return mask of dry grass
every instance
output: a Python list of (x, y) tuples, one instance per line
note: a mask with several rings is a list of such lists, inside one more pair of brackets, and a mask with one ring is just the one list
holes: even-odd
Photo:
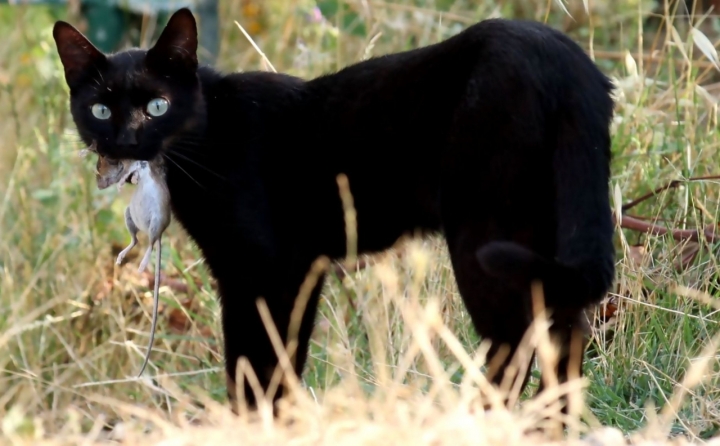
[[(586, 358), (586, 379), (522, 402), (509, 411), (497, 407), (487, 413), (481, 408), (494, 400), (480, 372), (485, 347), (476, 336), (456, 290), (442, 240), (412, 241), (400, 257), (392, 252), (363, 270), (327, 281), (305, 371), (277, 423), (263, 410), (254, 419), (230, 417), (226, 406), (215, 287), (194, 246), (175, 223), (165, 239), (161, 319), (149, 370), (154, 379), (132, 379), (142, 360), (149, 329), (150, 289), (148, 277), (134, 274), (135, 258), (122, 268), (113, 267), (113, 250), (127, 242), (121, 216), (130, 191), (96, 190), (90, 161), (76, 157), (79, 144), (67, 112), (67, 94), (51, 36), (52, 17), (66, 18), (63, 9), (1, 6), (0, 19), (0, 225), (0, 442), (11, 444), (93, 444), (114, 439), (130, 444), (451, 444), (579, 444), (597, 445), (624, 444), (683, 444), (710, 438), (720, 426), (717, 350), (717, 266), (715, 245), (688, 243), (618, 231), (618, 282), (612, 294), (619, 308), (612, 320), (597, 328)], [(589, 16), (580, 0), (566, 4), (575, 21), (569, 19), (556, 1), (343, 1), (345, 11), (355, 8), (359, 18), (354, 22), (335, 16), (344, 26), (305, 21), (309, 1), (264, 2), (266, 29), (252, 36), (277, 71), (311, 77), (373, 55), (434, 43), (485, 17), (496, 16), (538, 18), (571, 33), (619, 85), (613, 148), (614, 199), (622, 203), (668, 180), (718, 173), (717, 88), (710, 77), (716, 68), (689, 40), (693, 32), (679, 27), (675, 34), (639, 32), (638, 16), (649, 4), (611, 0), (589, 3)], [(642, 204), (636, 214), (662, 218), (667, 225), (694, 227), (716, 224), (720, 203), (718, 182), (693, 183)], [(246, 0), (222, 0), (222, 69), (266, 69), (264, 63), (233, 21), (257, 32), (255, 19), (242, 16)], [(570, 430), (565, 441), (535, 430), (561, 419), (557, 398), (563, 391), (584, 402), (583, 411), (565, 418)], [(543, 345), (542, 321), (529, 339), (530, 347)], [(538, 386), (534, 373), (530, 393)], [(700, 27), (712, 38), (711, 27)]]

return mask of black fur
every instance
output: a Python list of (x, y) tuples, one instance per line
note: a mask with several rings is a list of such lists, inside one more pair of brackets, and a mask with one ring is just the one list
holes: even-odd
[[(277, 361), (256, 308), (255, 298), (264, 297), (284, 338), (295, 296), (312, 262), (320, 255), (343, 258), (346, 247), (345, 226), (336, 178), (339, 173), (347, 174), (357, 213), (359, 252), (384, 250), (406, 232), (444, 232), (460, 291), (479, 335), (494, 340), (493, 354), (503, 342), (515, 349), (530, 321), (529, 292), (533, 278), (546, 282), (546, 302), (555, 311), (553, 331), (563, 348), (560, 377), (565, 380), (570, 334), (582, 330), (582, 308), (600, 301), (612, 283), (614, 272), (613, 227), (608, 199), (610, 148), (609, 126), (613, 111), (609, 81), (571, 39), (543, 24), (493, 19), (482, 22), (443, 42), (415, 50), (375, 58), (312, 80), (263, 72), (221, 74), (208, 67), (195, 68), (196, 30), (192, 15), (184, 8), (173, 16), (154, 50), (132, 50), (108, 56), (99, 55), (80, 33), (64, 22), (57, 22), (54, 33), (71, 91), (71, 112), (85, 143), (97, 142), (98, 153), (113, 158), (151, 159), (160, 153), (168, 159), (167, 179), (175, 216), (201, 248), (220, 290), (228, 383), (234, 382), (237, 358), (247, 356), (265, 387)], [(301, 326), (297, 371), (302, 372), (322, 281), (315, 287)], [(170, 100), (169, 113), (157, 119), (142, 113), (143, 104), (160, 95)], [(98, 122), (89, 111), (94, 102), (102, 102), (112, 109), (112, 119)], [(244, 393), (254, 403), (249, 386)]]

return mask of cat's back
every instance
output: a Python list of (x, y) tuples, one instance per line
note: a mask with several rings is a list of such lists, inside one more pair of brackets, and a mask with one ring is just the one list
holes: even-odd
[[(579, 46), (559, 32), (539, 23), (495, 19), (483, 21), (440, 43), (408, 51), (373, 58), (307, 81), (291, 76), (265, 72), (212, 75), (211, 82), (203, 82), (208, 112), (208, 138), (214, 154), (211, 167), (222, 176), (229, 177), (237, 192), (231, 202), (256, 207), (280, 228), (297, 215), (315, 215), (311, 222), (297, 229), (308, 240), (331, 240), (324, 251), (337, 253), (345, 241), (342, 210), (338, 195), (337, 174), (347, 174), (363, 236), (363, 249), (378, 249), (414, 226), (435, 230), (440, 228), (440, 191), (442, 180), (462, 176), (471, 182), (480, 177), (497, 175), (508, 166), (498, 155), (511, 150), (515, 152), (509, 159), (525, 166), (536, 166), (551, 146), (558, 100), (573, 101), (571, 95), (594, 94), (600, 107), (611, 106), (607, 93), (609, 83)], [(218, 182), (205, 173), (205, 180)]]
[[(574, 93), (584, 90), (603, 106), (607, 106), (610, 83), (578, 45), (562, 33), (541, 23), (501, 19), (490, 19), (478, 23), (441, 42), (412, 50), (376, 57), (347, 67), (337, 72), (310, 80), (304, 86), (308, 105), (302, 119), (315, 121), (322, 129), (311, 128), (323, 158), (336, 159), (343, 170), (353, 170), (355, 166), (364, 170), (397, 170), (402, 164), (429, 174), (436, 167), (430, 157), (419, 157), (420, 149), (443, 149), (453, 137), (453, 126), (459, 115), (475, 115), (477, 120), (483, 119), (482, 113), (489, 112), (482, 106), (489, 99), (502, 102), (509, 116), (527, 100), (543, 108), (540, 113), (548, 117), (555, 112), (557, 101), (571, 89)], [(375, 162), (381, 156), (385, 163)], [(345, 150), (338, 150), (339, 142)]]
[[(416, 145), (441, 147), (446, 144), (454, 117), (464, 102), (482, 100), (481, 96), (503, 90), (530, 91), (551, 103), (568, 87), (601, 85), (603, 91), (610, 90), (610, 84), (579, 46), (561, 32), (537, 22), (488, 18), (441, 42), (415, 49), (371, 58), (332, 73), (308, 80), (284, 74), (258, 71), (221, 75), (213, 71), (201, 72), (208, 109), (209, 134), (218, 141), (257, 141), (264, 154), (271, 157), (286, 156), (290, 163), (301, 155), (307, 162), (338, 161), (337, 169), (352, 169), (348, 164), (365, 165), (356, 157), (358, 149), (370, 157), (382, 155), (398, 162), (415, 153)], [(473, 91), (479, 78), (492, 79), (497, 85), (482, 86), (486, 91)], [(296, 150), (312, 146), (315, 150)]]

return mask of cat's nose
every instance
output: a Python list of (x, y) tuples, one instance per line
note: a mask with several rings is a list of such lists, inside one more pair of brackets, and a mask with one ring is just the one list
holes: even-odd
[(120, 131), (116, 139), (116, 144), (119, 146), (137, 146), (137, 134), (136, 136), (137, 131), (135, 129), (125, 128)]

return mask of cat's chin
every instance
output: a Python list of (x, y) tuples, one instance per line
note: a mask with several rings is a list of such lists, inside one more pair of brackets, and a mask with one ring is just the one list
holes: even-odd
[(90, 146), (95, 148), (94, 152), (104, 157), (115, 160), (130, 160), (151, 161), (160, 158), (162, 155), (161, 150), (149, 150), (141, 147), (133, 148), (128, 148), (113, 146), (109, 146), (97, 145), (95, 142)]

